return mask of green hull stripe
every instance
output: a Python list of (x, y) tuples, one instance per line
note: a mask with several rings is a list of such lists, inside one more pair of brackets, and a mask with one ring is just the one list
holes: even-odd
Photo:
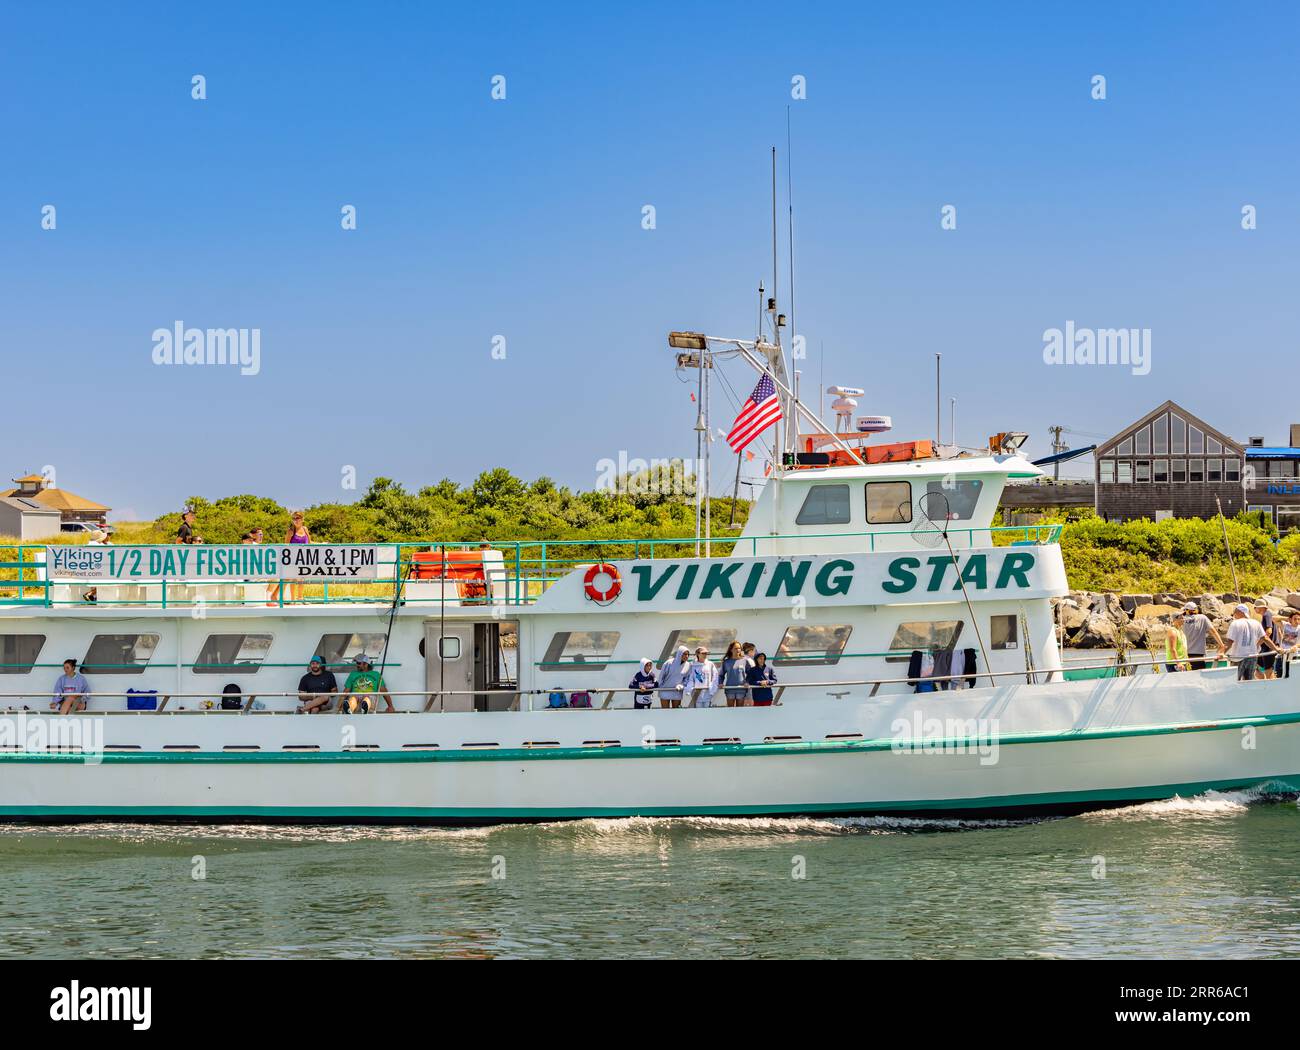
[(893, 811), (962, 811), (986, 809), (1031, 809), (1035, 807), (1137, 802), (1200, 794), (1210, 790), (1234, 790), (1271, 785), (1289, 791), (1300, 791), (1300, 773), (1271, 777), (1259, 777), (1123, 788), (966, 798), (757, 805), (535, 808), (517, 807), (492, 808), (236, 806), (0, 806), (0, 817), (173, 817), (362, 820), (539, 820), (644, 816), (736, 816), (879, 813)]
[[(914, 747), (902, 747), (898, 740), (888, 739), (660, 746), (496, 748), (400, 751), (366, 750), (331, 752), (276, 751), (256, 752), (175, 751), (161, 752), (108, 752), (88, 757), (93, 764), (245, 763), (417, 763), (463, 761), (530, 761), (759, 756), (812, 754), (821, 755), (898, 750), (922, 752), (974, 750), (995, 743), (1000, 747), (1032, 744), (1065, 743), (1189, 733), (1237, 731), (1247, 727), (1269, 727), (1300, 723), (1300, 712), (1191, 723), (1073, 731), (1012, 734), (990, 738), (973, 737), (923, 740)], [(88, 756), (78, 753), (36, 752), (0, 752), (0, 763), (85, 763)]]

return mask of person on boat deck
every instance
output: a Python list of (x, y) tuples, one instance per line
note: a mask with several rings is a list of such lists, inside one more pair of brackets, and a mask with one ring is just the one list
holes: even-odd
[(659, 685), (661, 708), (680, 708), (683, 694), (683, 685), (690, 673), (690, 652), (687, 646), (679, 645), (673, 656), (662, 665), (660, 672)]
[[(1254, 603), (1254, 612), (1259, 618), (1261, 626), (1265, 635), (1276, 643), (1280, 641), (1280, 632), (1276, 626), (1275, 619), (1264, 598), (1260, 597)], [(1261, 679), (1270, 679), (1275, 677), (1274, 667), (1276, 659), (1275, 653), (1265, 653), (1261, 652), (1257, 661), (1256, 676)]]
[(204, 539), (195, 532), (195, 513), (188, 509), (183, 512), (181, 523), (178, 527), (176, 538), (177, 544), (187, 544), (202, 543)]
[(733, 641), (728, 648), (721, 664), (720, 675), (727, 707), (747, 706), (748, 690), (744, 688), (746, 680), (746, 672), (753, 662), (749, 655), (744, 652), (742, 645), (739, 641)]
[(634, 689), (633, 700), (633, 706), (637, 709), (648, 709), (652, 706), (653, 690), (658, 684), (658, 677), (653, 660), (649, 658), (642, 658), (639, 663), (639, 670), (633, 677), (629, 684), (629, 688)]
[(1300, 645), (1300, 610), (1294, 610), (1289, 613), (1286, 622), (1281, 624), (1281, 633), (1280, 642), (1283, 655), (1282, 666), (1283, 677), (1289, 677), (1289, 661), (1297, 655), (1297, 645)]
[(63, 672), (56, 681), (50, 709), (57, 710), (59, 714), (65, 715), (86, 709), (86, 696), (91, 690), (86, 678), (77, 671), (77, 662), (74, 658), (63, 661)]
[(1223, 640), (1207, 616), (1202, 613), (1194, 602), (1188, 601), (1183, 608), (1183, 632), (1187, 642), (1189, 662), (1192, 670), (1204, 670), (1210, 664), (1206, 657), (1207, 637), (1212, 638), (1221, 655), (1226, 646)]
[(298, 688), (301, 705), (298, 709), (300, 713), (327, 713), (331, 701), (331, 695), (339, 692), (335, 675), (326, 668), (323, 658), (319, 655), (314, 655), (309, 662), (307, 673), (300, 678)]
[(706, 708), (712, 706), (713, 698), (719, 688), (720, 678), (717, 665), (709, 659), (709, 650), (703, 646), (698, 646), (695, 653), (695, 661), (691, 663), (688, 686), (692, 693), (691, 707)]
[(339, 705), (339, 712), (358, 713), (372, 713), (377, 710), (378, 702), (376, 694), (382, 695), (385, 701), (387, 713), (393, 713), (395, 709), (385, 683), (381, 675), (373, 670), (370, 657), (362, 652), (353, 659), (357, 669), (350, 673), (345, 683), (343, 696)]
[(1250, 616), (1250, 607), (1242, 603), (1235, 606), (1233, 614), (1233, 620), (1227, 631), (1230, 648), (1228, 652), (1229, 659), (1238, 662), (1238, 681), (1252, 681), (1256, 675), (1259, 647), (1262, 643), (1277, 652), (1278, 647), (1264, 631), (1261, 623)]
[(751, 687), (751, 695), (754, 706), (770, 706), (773, 702), (773, 692), (770, 686), (778, 681), (773, 669), (767, 665), (765, 653), (757, 652), (754, 657), (752, 666), (746, 670), (746, 681)]
[(1188, 662), (1187, 639), (1183, 630), (1184, 616), (1180, 613), (1175, 615), (1166, 630), (1165, 645), (1166, 670), (1170, 673), (1187, 670), (1191, 667)]

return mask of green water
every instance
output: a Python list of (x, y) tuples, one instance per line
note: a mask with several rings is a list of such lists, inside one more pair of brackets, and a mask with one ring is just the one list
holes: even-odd
[(1300, 957), (1300, 811), (1294, 797), (1214, 794), (1037, 823), (964, 825), (896, 820), (627, 819), (478, 829), (91, 826), (78, 828), (0, 827), (0, 953), (5, 957), (731, 957)]

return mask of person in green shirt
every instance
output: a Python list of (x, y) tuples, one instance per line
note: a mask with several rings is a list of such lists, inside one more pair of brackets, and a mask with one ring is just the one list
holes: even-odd
[(353, 659), (357, 669), (350, 673), (346, 681), (339, 707), (339, 712), (356, 713), (374, 713), (378, 706), (378, 696), (382, 695), (386, 704), (386, 713), (393, 713), (395, 709), (385, 683), (380, 673), (373, 670), (370, 657), (363, 653), (358, 655)]
[(1182, 613), (1174, 616), (1166, 631), (1165, 644), (1166, 670), (1171, 673), (1190, 669), (1188, 658), (1187, 640), (1183, 631), (1184, 619)]

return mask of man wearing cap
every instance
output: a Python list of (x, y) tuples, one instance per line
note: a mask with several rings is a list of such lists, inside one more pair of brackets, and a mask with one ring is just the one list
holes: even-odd
[[(1265, 599), (1261, 597), (1254, 602), (1255, 612), (1258, 616), (1265, 636), (1276, 642), (1280, 641), (1276, 627), (1274, 617)], [(1276, 656), (1272, 653), (1261, 653), (1257, 663), (1258, 677), (1265, 679), (1275, 678), (1275, 668)]]
[(377, 693), (384, 697), (387, 713), (393, 713), (395, 709), (385, 683), (381, 675), (372, 669), (371, 657), (362, 652), (353, 659), (357, 669), (350, 673), (344, 687), (344, 695), (340, 702), (339, 711), (350, 713), (374, 713), (377, 709)]
[(300, 679), (298, 687), (300, 702), (299, 713), (326, 713), (331, 700), (331, 695), (339, 692), (335, 675), (325, 667), (325, 663), (321, 655), (314, 655), (309, 662), (308, 671)]
[(1207, 636), (1212, 637), (1221, 655), (1225, 647), (1224, 642), (1208, 617), (1202, 613), (1194, 602), (1188, 601), (1183, 608), (1183, 617), (1182, 630), (1186, 639), (1188, 662), (1192, 670), (1204, 670), (1209, 664), (1205, 656)]
[(1260, 644), (1263, 643), (1276, 652), (1278, 648), (1269, 636), (1265, 634), (1262, 625), (1250, 616), (1250, 607), (1243, 603), (1234, 606), (1233, 620), (1227, 632), (1230, 645), (1228, 655), (1231, 660), (1238, 662), (1238, 681), (1249, 681), (1255, 678)]

